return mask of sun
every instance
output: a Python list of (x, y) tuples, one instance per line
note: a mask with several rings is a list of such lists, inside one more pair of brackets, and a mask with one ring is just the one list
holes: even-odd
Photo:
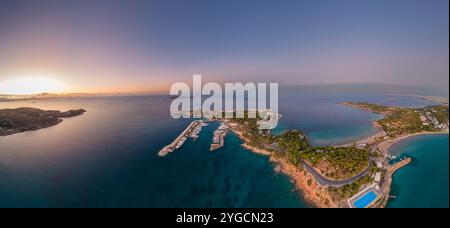
[(45, 93), (59, 93), (63, 92), (67, 87), (64, 83), (60, 81), (50, 77), (36, 76), (27, 76), (23, 77), (14, 77), (16, 78), (0, 81), (0, 94), (9, 95), (27, 95)]

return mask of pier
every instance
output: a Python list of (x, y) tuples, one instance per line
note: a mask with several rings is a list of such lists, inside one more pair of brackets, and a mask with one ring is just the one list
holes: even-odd
[(229, 129), (224, 123), (220, 123), (222, 124), (214, 131), (213, 135), (213, 139), (210, 147), (210, 151), (216, 150), (217, 149), (223, 147), (224, 143), (224, 138), (226, 135)]
[(381, 203), (381, 207), (385, 207), (386, 206), (389, 199), (397, 197), (389, 195), (391, 189), (392, 179), (392, 175), (398, 170), (406, 166), (412, 162), (412, 160), (409, 156), (404, 159), (400, 160), (400, 161), (390, 165), (386, 168), (385, 177), (385, 179), (381, 187), (381, 191), (384, 196), (385, 196), (383, 202)]
[(183, 132), (181, 132), (179, 136), (171, 143), (167, 145), (160, 150), (158, 154), (160, 156), (164, 156), (171, 152), (172, 152), (177, 149), (178, 149), (184, 144), (188, 137), (190, 137), (194, 138), (194, 140), (197, 138), (202, 126), (206, 126), (207, 124), (200, 120), (196, 120), (192, 122), (191, 122)]
[(403, 159), (396, 163), (389, 166), (387, 170), (388, 170), (388, 171), (391, 175), (397, 171), (399, 169), (411, 163), (412, 159), (410, 157), (406, 157), (408, 158)]

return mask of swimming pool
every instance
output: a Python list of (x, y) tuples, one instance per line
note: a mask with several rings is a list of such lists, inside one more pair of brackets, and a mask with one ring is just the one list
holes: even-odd
[(371, 204), (377, 197), (377, 195), (372, 191), (370, 191), (368, 192), (354, 203), (354, 206), (357, 208), (364, 208)]

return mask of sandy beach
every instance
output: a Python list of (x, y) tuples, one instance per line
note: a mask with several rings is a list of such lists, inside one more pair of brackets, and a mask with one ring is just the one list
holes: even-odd
[(374, 144), (379, 141), (384, 139), (384, 137), (388, 135), (386, 133), (383, 129), (375, 120), (373, 123), (372, 121), (372, 126), (377, 129), (377, 133), (375, 133), (375, 134), (359, 140), (341, 145), (339, 146), (343, 147), (347, 147), (355, 145), (365, 144), (370, 145)]
[(408, 138), (411, 137), (422, 135), (426, 135), (443, 134), (448, 134), (448, 132), (417, 132), (419, 133), (410, 134), (397, 137), (392, 139), (388, 139), (378, 144), (376, 148), (381, 152), (385, 154), (388, 154), (388, 151), (391, 146), (400, 141)]

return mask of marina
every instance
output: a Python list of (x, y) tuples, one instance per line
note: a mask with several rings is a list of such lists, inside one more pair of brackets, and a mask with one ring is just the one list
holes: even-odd
[(230, 128), (223, 123), (221, 123), (221, 125), (214, 131), (213, 136), (212, 142), (210, 147), (210, 151), (213, 151), (219, 148), (223, 147), (224, 143), (224, 138), (226, 135), (229, 129)]
[(165, 146), (159, 151), (158, 155), (161, 156), (166, 156), (167, 154), (172, 152), (177, 149), (181, 148), (186, 141), (188, 137), (189, 137), (193, 138), (194, 142), (199, 136), (198, 135), (201, 131), (203, 127), (208, 125), (205, 121), (201, 120), (196, 120), (192, 122), (191, 122), (184, 131), (182, 131), (180, 135), (173, 141), (169, 144)]
[(206, 122), (202, 121), (201, 120), (200, 124), (197, 125), (192, 131), (189, 136), (189, 137), (193, 138), (193, 141), (196, 141), (197, 140), (202, 129), (202, 127), (208, 126), (208, 124)]

